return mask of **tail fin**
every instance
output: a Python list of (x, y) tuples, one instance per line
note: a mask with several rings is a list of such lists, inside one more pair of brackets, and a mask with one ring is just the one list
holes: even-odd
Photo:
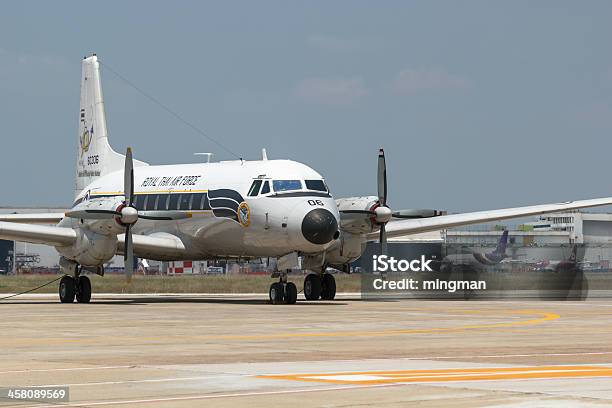
[[(77, 167), (76, 173), (75, 196), (79, 194), (83, 189), (97, 178), (112, 172), (123, 169), (124, 163), (124, 155), (115, 152), (109, 144), (99, 66), (98, 57), (94, 54), (82, 60), (81, 96), (80, 101)], [(146, 165), (146, 163), (134, 160), (134, 166)]]
[(501, 255), (505, 254), (507, 245), (508, 237), (508, 230), (504, 230), (500, 239), (494, 252)]

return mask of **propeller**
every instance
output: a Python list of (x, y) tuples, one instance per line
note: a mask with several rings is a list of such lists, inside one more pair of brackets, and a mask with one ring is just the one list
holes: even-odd
[(134, 204), (135, 199), (134, 188), (134, 175), (132, 151), (128, 146), (125, 157), (124, 172), (124, 201), (118, 206), (116, 210), (98, 209), (88, 209), (67, 211), (65, 215), (72, 218), (86, 219), (90, 220), (101, 219), (116, 219), (119, 224), (125, 227), (124, 258), (124, 266), (128, 280), (132, 278), (134, 267), (133, 242), (131, 228), (140, 218), (153, 219), (157, 220), (164, 219), (173, 219), (170, 217), (165, 217), (147, 216), (140, 214)]
[(342, 213), (351, 214), (365, 214), (371, 217), (373, 222), (380, 226), (380, 233), (379, 237), (380, 247), (380, 254), (386, 254), (387, 250), (387, 238), (385, 224), (390, 221), (394, 213), (387, 205), (387, 180), (385, 154), (383, 149), (381, 148), (378, 155), (377, 181), (378, 193), (378, 201), (370, 210), (343, 210)]
[(379, 148), (377, 177), (378, 189), (379, 205), (374, 210), (375, 216), (375, 220), (380, 226), (380, 234), (379, 238), (380, 246), (380, 254), (382, 255), (387, 253), (387, 238), (385, 225), (392, 218), (392, 211), (387, 205), (387, 185), (386, 164), (384, 150)]
[(378, 200), (374, 206), (368, 210), (341, 210), (342, 213), (349, 214), (364, 214), (370, 217), (373, 223), (379, 226), (380, 230), (379, 234), (380, 250), (380, 254), (386, 254), (387, 250), (387, 241), (386, 224), (393, 218), (404, 219), (427, 218), (443, 215), (447, 212), (436, 210), (406, 210), (392, 211), (387, 204), (387, 197), (388, 189), (386, 169), (385, 151), (381, 148), (378, 155), (377, 180)]
[[(128, 282), (132, 278), (134, 266), (133, 244), (131, 227), (138, 219), (138, 211), (134, 205), (134, 175), (132, 151), (130, 147), (128, 147), (126, 153), (124, 171), (124, 195), (125, 197), (124, 206), (121, 210), (121, 221), (125, 226), (124, 255), (124, 268)], [(128, 218), (129, 222), (125, 222), (123, 218)]]

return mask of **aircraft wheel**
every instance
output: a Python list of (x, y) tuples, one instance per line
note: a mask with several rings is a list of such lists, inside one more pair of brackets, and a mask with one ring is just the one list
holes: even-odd
[(71, 303), (74, 301), (76, 292), (76, 286), (75, 279), (69, 275), (65, 275), (60, 281), (59, 288), (59, 295), (61, 303)]
[(283, 284), (279, 282), (274, 282), (270, 287), (269, 292), (270, 302), (273, 304), (278, 304), (283, 302), (284, 294), (284, 289)]
[(326, 273), (322, 276), (322, 281), (321, 300), (332, 300), (335, 298), (336, 290), (336, 285), (335, 278), (332, 274)]
[(292, 282), (288, 282), (285, 286), (285, 300), (287, 304), (295, 304), (297, 300), (297, 289), (296, 285)]
[(86, 276), (79, 276), (77, 280), (77, 285), (76, 285), (78, 289), (76, 293), (76, 298), (79, 303), (89, 303), (91, 299), (91, 284), (89, 278)]
[(318, 300), (321, 295), (322, 284), (321, 279), (318, 275), (314, 274), (310, 274), (306, 276), (304, 283), (304, 295), (307, 300)]

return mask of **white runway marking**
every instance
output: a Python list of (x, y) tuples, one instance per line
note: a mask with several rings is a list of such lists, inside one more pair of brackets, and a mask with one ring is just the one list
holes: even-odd
[(326, 387), (309, 388), (273, 391), (248, 392), (240, 393), (220, 394), (208, 395), (198, 395), (179, 397), (165, 397), (146, 399), (120, 400), (97, 401), (91, 402), (84, 401), (65, 404), (41, 405), (33, 405), (25, 408), (46, 408), (69, 407), (116, 405), (122, 405), (146, 403), (198, 400), (226, 398), (272, 395), (292, 394), (299, 393), (319, 392), (356, 389), (365, 388), (373, 388), (402, 386), (406, 384), (377, 384), (373, 385), (353, 385)]
[(178, 381), (192, 381), (206, 379), (231, 378), (234, 377), (250, 377), (250, 374), (223, 374), (221, 375), (212, 375), (188, 377), (178, 377), (154, 379), (126, 380), (98, 382), (76, 383), (55, 384), (33, 385), (29, 387), (43, 388), (58, 387), (70, 387), (89, 386), (112, 385), (139, 383), (171, 382)]
[[(480, 355), (460, 356), (435, 356), (409, 357), (399, 358), (399, 360), (405, 360), (409, 361), (416, 360), (442, 360), (451, 359), (455, 360), (470, 359), (499, 358), (541, 357), (555, 357), (601, 355), (612, 355), (612, 351), (603, 351), (599, 352), (556, 353), (513, 354)], [(157, 365), (119, 365), (117, 366), (85, 367), (70, 367), (60, 368), (38, 369), (30, 369), (16, 370), (0, 371), (0, 374), (24, 373), (35, 372), (73, 371), (88, 370), (136, 369), (158, 369), (163, 370), (168, 369), (168, 367)], [(185, 369), (189, 370), (200, 365), (172, 365), (171, 368), (177, 370)], [(362, 359), (358, 360), (334, 360), (337, 362), (357, 362), (378, 361), (381, 359)]]

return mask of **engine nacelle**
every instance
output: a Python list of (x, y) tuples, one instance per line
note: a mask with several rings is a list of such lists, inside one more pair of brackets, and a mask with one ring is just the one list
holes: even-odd
[[(81, 222), (90, 230), (103, 235), (119, 234), (125, 232), (125, 225), (121, 224), (119, 216), (114, 218), (102, 219), (86, 219)], [(73, 208), (72, 211), (96, 210), (119, 211), (125, 206), (124, 202), (114, 197), (109, 197), (84, 202)]]
[(364, 197), (353, 197), (337, 199), (336, 202), (340, 215), (340, 231), (347, 232), (353, 234), (366, 234), (378, 230), (378, 226), (375, 222), (373, 216), (365, 213), (347, 213), (342, 211), (352, 211), (356, 210), (361, 211), (372, 211), (378, 204), (378, 197), (374, 196), (366, 196)]
[(117, 236), (113, 234), (108, 235), (104, 234), (100, 234), (84, 228), (76, 228), (77, 240), (72, 246), (66, 247), (57, 247), (58, 252), (66, 258), (84, 266), (97, 267), (111, 260), (116, 253), (117, 245)]

